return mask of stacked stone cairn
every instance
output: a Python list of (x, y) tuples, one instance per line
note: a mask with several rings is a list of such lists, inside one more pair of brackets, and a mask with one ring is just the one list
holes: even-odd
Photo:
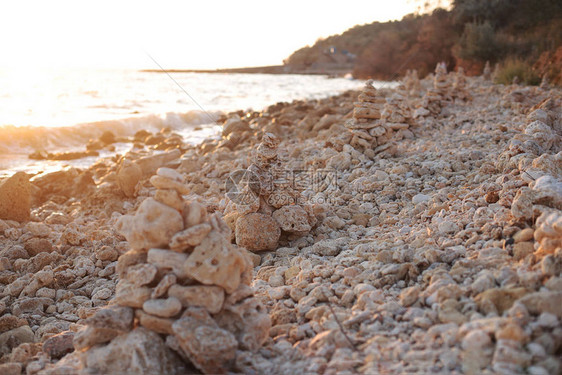
[(345, 127), (348, 129), (352, 136), (350, 142), (351, 146), (358, 150), (365, 152), (374, 149), (377, 145), (377, 136), (383, 135), (385, 131), (380, 122), (382, 109), (385, 102), (384, 98), (377, 94), (377, 90), (373, 85), (373, 80), (368, 80), (358, 98), (358, 102), (354, 102), (354, 107), (353, 118), (349, 121), (345, 123)]
[(546, 74), (545, 73), (542, 77), (541, 82), (539, 87), (546, 90), (550, 89), (550, 84), (548, 79), (548, 75)]
[(496, 82), (499, 74), (500, 72), (500, 64), (498, 63), (496, 63), (494, 67), (494, 69), (491, 76), (492, 81)]
[(482, 77), (487, 81), (491, 81), (492, 79), (492, 72), (491, 68), (490, 63), (489, 61), (486, 61), (485, 68), (484, 66)]
[(237, 180), (239, 189), (235, 192), (229, 191), (226, 195), (225, 220), (234, 233), (233, 240), (240, 246), (254, 252), (276, 249), (281, 238), (293, 239), (307, 235), (317, 222), (311, 206), (305, 203), (299, 189), (295, 189), (293, 172), (286, 169), (278, 154), (279, 139), (273, 133), (265, 133), (262, 138), (262, 142), (257, 148), (251, 164), (244, 173), (242, 181)]
[(516, 170), (527, 184), (515, 189), (516, 193), (512, 193), (511, 214), (514, 219), (523, 223), (534, 223), (534, 247), (530, 245), (530, 251), (534, 253), (533, 262), (546, 274), (553, 276), (560, 275), (562, 268), (562, 114), (560, 110), (560, 101), (548, 98), (531, 109), (527, 116), (527, 125), (521, 134), (516, 135), (496, 161), (496, 168), (504, 173), (513, 175)]
[(454, 77), (451, 95), (452, 93), (453, 98), (457, 99), (461, 101), (467, 101), (473, 99), (467, 89), (467, 82), (463, 67), (459, 67)]
[(377, 95), (377, 90), (372, 86), (372, 81), (368, 81), (362, 92), (359, 96), (354, 109), (353, 118), (344, 125), (351, 131), (352, 137), (350, 143), (355, 149), (363, 152), (366, 156), (371, 157), (380, 152), (387, 150), (394, 144), (393, 141), (400, 140), (406, 135), (412, 135), (408, 130), (412, 122), (410, 109), (403, 96), (397, 94), (385, 100), (381, 97)]
[(433, 88), (428, 89), (422, 100), (421, 107), (418, 109), (415, 117), (422, 116), (438, 116), (445, 105), (452, 100), (449, 92), (450, 90), (450, 84), (448, 80), (446, 66), (447, 65), (443, 62), (437, 64), (434, 77)]
[(375, 152), (379, 152), (387, 148), (394, 141), (402, 140), (405, 137), (411, 137), (412, 133), (408, 130), (414, 123), (412, 117), (411, 109), (404, 97), (398, 94), (396, 94), (386, 99), (381, 116), (381, 125), (386, 130), (385, 133), (377, 137), (378, 146), (375, 150)]
[[(162, 167), (149, 180), (157, 189), (155, 195), (143, 201), (134, 215), (124, 215), (117, 220), (116, 228), (129, 242), (131, 249), (118, 259), (117, 271), (120, 279), (116, 288), (116, 295), (112, 303), (85, 320), (86, 328), (75, 335), (74, 344), (87, 373), (107, 373), (121, 371), (135, 373), (180, 373), (193, 365), (205, 374), (226, 373), (236, 361), (237, 350), (254, 351), (259, 349), (269, 334), (270, 319), (264, 308), (253, 295), (251, 286), (253, 265), (248, 253), (230, 242), (231, 230), (217, 214), (208, 215), (206, 208), (196, 201), (187, 202), (181, 197), (188, 192), (178, 171)], [(135, 369), (135, 356), (127, 362), (127, 351), (135, 351), (139, 341), (150, 348), (148, 357), (154, 352), (155, 359), (140, 358), (145, 364), (143, 370)]]
[(421, 90), (421, 83), (419, 79), (417, 69), (408, 70), (403, 80), (404, 89), (409, 96), (418, 96)]
[(441, 62), (436, 65), (435, 73), (434, 78), (434, 85), (433, 83), (434, 88), (444, 100), (450, 99), (449, 93), (451, 84), (448, 79), (447, 69), (445, 62)]

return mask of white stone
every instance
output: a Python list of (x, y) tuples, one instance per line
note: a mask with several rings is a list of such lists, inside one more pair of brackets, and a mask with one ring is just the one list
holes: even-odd
[(173, 169), (164, 167), (162, 167), (157, 170), (157, 175), (163, 177), (171, 179), (176, 181), (181, 182), (183, 181), (183, 177), (180, 173)]
[(412, 197), (412, 203), (416, 205), (422, 203), (428, 202), (431, 198), (431, 196), (419, 193), (420, 194), (417, 194)]
[(175, 233), (183, 229), (183, 219), (178, 211), (163, 204), (151, 198), (147, 198), (139, 207), (134, 216), (130, 215), (124, 215), (116, 222), (116, 227), (119, 232), (126, 237), (132, 249), (145, 250), (152, 248), (167, 246), (170, 240)]

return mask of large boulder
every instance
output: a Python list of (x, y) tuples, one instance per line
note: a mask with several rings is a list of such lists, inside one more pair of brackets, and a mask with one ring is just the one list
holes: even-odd
[(7, 220), (14, 220), (19, 222), (28, 221), (30, 217), (31, 199), (31, 189), (29, 179), (27, 174), (23, 172), (17, 172), (11, 177), (0, 183), (0, 219)]

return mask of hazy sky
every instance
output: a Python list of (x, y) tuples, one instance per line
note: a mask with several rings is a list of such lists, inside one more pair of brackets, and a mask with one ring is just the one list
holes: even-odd
[(0, 7), (0, 67), (112, 67), (155, 68), (154, 63), (142, 52), (147, 50), (164, 68), (217, 68), (279, 64), (295, 50), (308, 44), (313, 44), (317, 38), (339, 33), (357, 24), (400, 19), (403, 15), (414, 12), (421, 2), (413, 0), (284, 0), (272, 2), (263, 0), (201, 1), (157, 1), (151, 2), (124, 0), (73, 1), (38, 1), (4, 1)]

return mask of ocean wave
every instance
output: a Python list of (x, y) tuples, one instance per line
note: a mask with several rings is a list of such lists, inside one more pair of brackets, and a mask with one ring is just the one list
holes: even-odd
[(71, 149), (76, 147), (85, 146), (89, 139), (97, 139), (106, 131), (110, 131), (119, 137), (129, 137), (142, 129), (152, 132), (156, 132), (168, 127), (176, 131), (191, 129), (199, 125), (212, 124), (215, 119), (219, 118), (222, 112), (218, 111), (209, 113), (196, 110), (182, 113), (171, 112), (161, 115), (154, 114), (121, 119), (91, 122), (64, 127), (52, 127), (30, 126), (17, 127), (12, 125), (0, 126), (0, 154), (24, 154), (39, 150), (50, 151)]

